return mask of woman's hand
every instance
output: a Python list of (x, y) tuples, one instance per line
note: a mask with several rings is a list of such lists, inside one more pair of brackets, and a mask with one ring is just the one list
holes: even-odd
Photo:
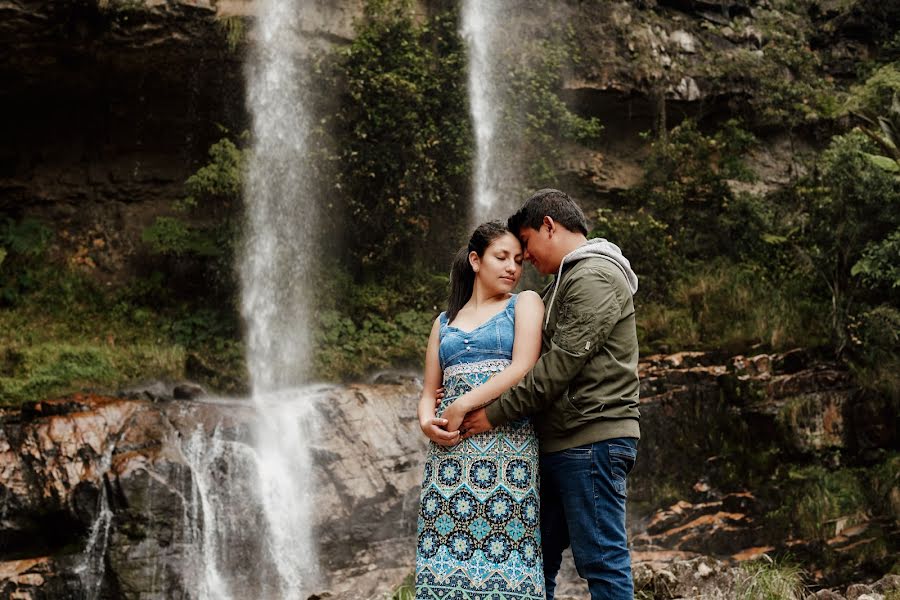
[(442, 414), (442, 418), (446, 421), (445, 429), (449, 432), (454, 432), (458, 433), (461, 425), (468, 411), (467, 405), (462, 401), (463, 397), (461, 397), (449, 405)]
[(435, 443), (442, 446), (451, 446), (458, 443), (460, 434), (457, 426), (456, 430), (450, 431), (446, 429), (448, 422), (446, 418), (440, 418), (432, 417), (420, 422), (420, 427), (425, 436)]

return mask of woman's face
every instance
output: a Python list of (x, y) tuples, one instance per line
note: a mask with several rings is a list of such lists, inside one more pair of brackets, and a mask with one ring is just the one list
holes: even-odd
[(499, 292), (511, 292), (517, 284), (522, 271), (523, 253), (521, 245), (517, 238), (511, 233), (507, 233), (492, 241), (486, 249), (482, 257), (474, 256), (476, 263), (472, 265), (477, 268), (476, 277), (482, 286)]

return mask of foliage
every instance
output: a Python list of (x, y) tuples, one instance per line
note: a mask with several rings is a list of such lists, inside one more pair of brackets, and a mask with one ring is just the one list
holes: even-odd
[(850, 317), (848, 325), (848, 335), (852, 352), (851, 365), (855, 373), (857, 381), (864, 387), (882, 394), (887, 398), (893, 399), (895, 412), (900, 406), (896, 406), (900, 398), (900, 312), (895, 305), (882, 304), (871, 309)]
[(174, 272), (195, 272), (197, 280), (205, 280), (214, 284), (204, 292), (228, 298), (236, 287), (233, 268), (236, 240), (240, 235), (238, 217), (246, 152), (225, 136), (209, 148), (209, 161), (186, 180), (185, 184), (186, 196), (172, 204), (178, 216), (160, 216), (142, 234), (142, 239), (156, 253), (168, 261), (163, 269)]
[(852, 86), (846, 102), (846, 109), (857, 114), (870, 115), (884, 114), (891, 107), (893, 95), (900, 94), (900, 67), (896, 64), (887, 64), (876, 70), (864, 83)]
[(718, 53), (712, 57), (713, 69), (734, 88), (747, 90), (748, 96), (744, 104), (745, 114), (754, 125), (792, 128), (811, 121), (837, 116), (840, 106), (833, 81), (825, 73), (820, 55), (812, 49), (814, 31), (809, 28), (807, 15), (802, 4), (798, 6), (789, 5), (760, 10), (752, 25), (763, 33), (761, 47), (757, 49), (746, 47), (727, 53)]
[(836, 535), (838, 528), (857, 524), (866, 520), (867, 493), (864, 482), (856, 472), (850, 469), (829, 470), (819, 464), (805, 467), (790, 466), (781, 492), (782, 506), (772, 514), (773, 522), (786, 524), (792, 528), (792, 535), (815, 540), (826, 540)]
[(27, 401), (37, 400), (86, 386), (106, 386), (141, 378), (151, 377), (160, 371), (178, 375), (178, 363), (183, 363), (184, 355), (180, 348), (162, 348), (154, 344), (136, 345), (120, 350), (105, 344), (79, 343), (72, 344), (51, 342), (22, 348), (7, 347), (0, 361), (0, 404), (16, 404)]
[(388, 277), (380, 283), (359, 284), (335, 267), (325, 287), (320, 292), (315, 329), (317, 375), (328, 380), (357, 379), (376, 370), (397, 367), (420, 368), (432, 323), (437, 313), (443, 308), (448, 282), (447, 276), (409, 273), (404, 276)]
[(120, 389), (137, 381), (157, 378), (173, 380), (185, 377), (188, 354), (196, 354), (215, 368), (215, 374), (205, 373), (197, 379), (219, 390), (233, 392), (242, 389), (246, 381), (241, 344), (234, 315), (227, 307), (209, 308), (200, 303), (174, 305), (169, 281), (160, 273), (152, 273), (116, 291), (97, 284), (86, 275), (51, 263), (35, 271), (35, 288), (29, 292), (28, 300), (0, 310), (0, 400), (14, 403), (36, 400), (85, 388)]
[(367, 3), (365, 20), (358, 24), (356, 38), (344, 52), (338, 71), (346, 82), (347, 93), (337, 116), (342, 131), (341, 172), (339, 186), (345, 195), (350, 219), (364, 223), (347, 241), (356, 260), (365, 267), (383, 271), (400, 264), (410, 268), (410, 257), (429, 258), (413, 250), (426, 245), (440, 245), (455, 237), (452, 223), (463, 222), (472, 143), (465, 98), (464, 49), (457, 32), (456, 15), (450, 11), (417, 25), (407, 2), (384, 0)]
[(217, 18), (217, 23), (224, 37), (229, 50), (234, 53), (240, 46), (245, 39), (247, 34), (246, 30), (247, 28), (244, 17), (237, 15)]
[(711, 136), (703, 134), (692, 120), (686, 120), (670, 132), (666, 139), (656, 141), (652, 144), (644, 182), (631, 194), (634, 199), (641, 201), (653, 211), (654, 216), (666, 224), (679, 254), (687, 260), (708, 256), (711, 248), (735, 255), (742, 237), (753, 231), (753, 223), (741, 222), (737, 228), (723, 228), (721, 220), (735, 199), (726, 180), (744, 174), (739, 157), (754, 140), (735, 123)]
[(900, 93), (894, 91), (890, 108), (886, 116), (868, 117), (862, 114), (858, 115), (870, 126), (860, 128), (867, 136), (879, 146), (880, 150), (878, 154), (865, 153), (866, 157), (876, 166), (892, 174), (900, 181)]
[(411, 573), (405, 577), (403, 581), (393, 592), (390, 597), (390, 600), (414, 600), (415, 596), (415, 574)]
[(517, 148), (515, 162), (519, 165), (527, 165), (525, 187), (532, 189), (556, 184), (562, 161), (562, 143), (567, 140), (589, 145), (599, 138), (603, 128), (596, 117), (583, 117), (570, 110), (558, 93), (562, 89), (564, 69), (580, 61), (573, 31), (551, 27), (544, 39), (526, 36), (517, 43), (510, 41), (495, 60), (504, 67), (496, 69), (498, 80), (493, 84), (504, 90), (502, 125), (498, 146)]
[[(794, 190), (801, 210), (790, 233), (790, 239), (799, 255), (827, 287), (831, 302), (830, 310), (832, 334), (837, 352), (842, 352), (847, 343), (847, 318), (865, 297), (860, 278), (853, 275), (853, 269), (869, 250), (868, 256), (878, 255), (877, 248), (889, 247), (889, 236), (900, 224), (900, 182), (865, 159), (865, 153), (871, 151), (871, 143), (862, 134), (852, 133), (844, 136), (836, 136), (821, 157), (816, 172), (798, 184)], [(862, 263), (857, 272), (869, 265), (874, 269), (879, 263), (871, 261)], [(869, 281), (882, 278), (869, 274)]]
[(873, 288), (881, 286), (900, 291), (900, 242), (900, 228), (893, 230), (885, 239), (868, 242), (862, 252), (861, 257), (854, 265), (851, 270), (851, 275), (861, 277), (866, 285)]
[(623, 239), (629, 254), (638, 257), (638, 263), (649, 266), (643, 272), (653, 272), (641, 289), (652, 301), (667, 297), (667, 288), (679, 270), (684, 271), (684, 264), (718, 255), (739, 259), (761, 253), (763, 235), (770, 227), (765, 209), (752, 197), (735, 195), (729, 186), (728, 179), (752, 179), (741, 158), (756, 142), (754, 137), (742, 128), (738, 121), (728, 121), (713, 135), (703, 134), (692, 120), (686, 120), (667, 136), (652, 143), (644, 181), (627, 195), (628, 202), (637, 208), (616, 219), (605, 213), (599, 214), (597, 234), (609, 232), (613, 240)]
[(803, 278), (781, 278), (762, 265), (751, 262), (737, 264), (727, 259), (717, 259), (681, 274), (668, 287), (668, 294), (664, 299), (645, 302), (638, 295), (638, 335), (643, 353), (673, 351), (686, 348), (741, 352), (752, 346), (778, 351), (798, 346), (817, 346), (827, 340), (828, 332), (822, 328), (821, 306), (806, 294)]
[(765, 555), (759, 559), (743, 564), (744, 579), (740, 582), (737, 600), (802, 600), (806, 595), (806, 591), (803, 581), (803, 571), (797, 566), (787, 561), (778, 562)]
[(614, 241), (628, 258), (633, 268), (641, 274), (640, 280), (641, 298), (648, 300), (662, 300), (678, 269), (677, 245), (675, 239), (669, 232), (668, 224), (657, 219), (642, 206), (635, 211), (625, 211), (621, 212), (602, 208), (596, 211), (594, 219), (594, 228), (590, 233), (590, 237), (603, 237)]
[(2, 275), (0, 282), (0, 306), (8, 306), (18, 304), (23, 297), (38, 287), (41, 259), (46, 251), (52, 232), (46, 225), (34, 219), (28, 218), (16, 220), (7, 217), (0, 224), (0, 271)]

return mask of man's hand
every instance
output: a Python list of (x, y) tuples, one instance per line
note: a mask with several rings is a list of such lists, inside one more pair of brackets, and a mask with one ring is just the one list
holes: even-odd
[(452, 446), (459, 442), (460, 433), (458, 429), (453, 431), (448, 431), (444, 428), (447, 424), (447, 419), (439, 418), (431, 418), (426, 421), (420, 423), (420, 427), (423, 432), (430, 440), (439, 445), (444, 446)]
[(486, 412), (484, 408), (480, 408), (467, 414), (463, 420), (461, 430), (465, 432), (460, 439), (468, 439), (474, 435), (488, 431), (494, 428), (493, 427), (486, 416)]
[(435, 398), (435, 411), (439, 411), (443, 399), (445, 394), (443, 386), (439, 388), (437, 388)]

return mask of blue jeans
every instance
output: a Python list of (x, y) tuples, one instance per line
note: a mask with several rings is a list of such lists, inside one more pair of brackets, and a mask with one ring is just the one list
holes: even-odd
[(633, 600), (633, 583), (625, 523), (626, 505), (626, 481), (636, 459), (638, 439), (633, 438), (617, 438), (542, 455), (540, 460), (541, 496), (540, 514), (543, 560), (547, 600), (553, 599), (563, 551), (571, 545), (577, 571), (588, 583), (592, 600)]

